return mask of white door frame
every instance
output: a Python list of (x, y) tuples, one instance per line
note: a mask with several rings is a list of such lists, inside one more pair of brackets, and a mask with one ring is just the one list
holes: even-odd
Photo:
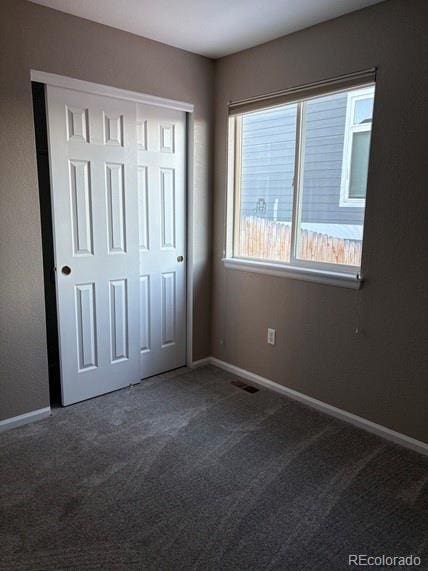
[(194, 197), (193, 176), (193, 158), (194, 146), (193, 142), (194, 122), (194, 105), (190, 103), (174, 100), (113, 87), (32, 69), (30, 73), (31, 81), (42, 83), (47, 85), (71, 89), (92, 94), (101, 95), (182, 111), (186, 112), (186, 164), (186, 172), (187, 176), (186, 187), (186, 199), (187, 203), (186, 222), (187, 226), (186, 237), (187, 260), (186, 273), (186, 365), (191, 367), (193, 363), (193, 246)]

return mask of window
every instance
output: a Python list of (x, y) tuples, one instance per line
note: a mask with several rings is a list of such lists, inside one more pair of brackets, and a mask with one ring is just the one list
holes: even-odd
[(374, 85), (338, 91), (284, 104), (236, 114), (230, 117), (229, 133), (230, 141), (229, 169), (228, 244), (226, 258), (282, 267), (302, 270), (327, 272), (355, 277), (360, 271), (365, 202), (374, 95)]
[(365, 202), (368, 168), (374, 96), (374, 87), (365, 88), (348, 94), (346, 123), (345, 130), (343, 160), (341, 191), (341, 206), (349, 206), (353, 207), (364, 206)]

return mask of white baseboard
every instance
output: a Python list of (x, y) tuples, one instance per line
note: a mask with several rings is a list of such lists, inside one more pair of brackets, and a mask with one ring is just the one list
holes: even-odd
[(212, 359), (211, 357), (207, 357), (196, 361), (192, 361), (190, 365), (188, 366), (191, 368), (196, 368), (210, 364)]
[[(402, 446), (428, 456), (428, 444), (373, 422), (349, 412), (338, 408), (272, 381), (266, 378), (226, 362), (214, 357), (207, 357), (191, 363), (190, 367), (195, 368), (210, 364), (218, 367), (261, 386), (265, 387), (312, 407), (313, 408), (377, 435)], [(50, 416), (51, 412), (50, 406), (11, 418), (0, 421), (0, 433)]]
[(44, 419), (50, 416), (51, 412), (51, 408), (49, 407), (36, 410), (14, 417), (3, 420), (0, 421), (0, 433), (35, 421)]
[(237, 375), (254, 383), (270, 389), (303, 403), (329, 415), (347, 422), (359, 428), (363, 429), (395, 443), (428, 456), (428, 443), (423, 442), (383, 426), (344, 410), (328, 404), (299, 392), (279, 384), (261, 376), (218, 359), (214, 357), (208, 359), (211, 364)]

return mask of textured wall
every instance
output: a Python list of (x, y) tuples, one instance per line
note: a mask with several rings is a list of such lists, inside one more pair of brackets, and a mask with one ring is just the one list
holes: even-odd
[[(428, 441), (428, 289), (426, 284), (428, 263), (427, 230), (428, 195), (427, 188), (427, 135), (428, 113), (426, 94), (428, 90), (428, 3), (424, 0), (391, 0), (362, 11), (353, 13), (249, 50), (219, 60), (216, 65), (215, 224), (212, 352), (215, 356), (318, 399), (419, 439)], [(373, 149), (369, 175), (363, 265), (366, 282), (361, 292), (325, 285), (223, 269), (222, 261), (224, 232), (227, 102), (372, 67), (379, 66), (372, 143)], [(277, 345), (273, 347), (266, 344), (266, 327), (277, 328)], [(359, 320), (361, 335), (353, 333)]]
[(49, 402), (43, 287), (41, 235), (30, 77), (30, 68), (160, 96), (195, 103), (194, 152), (195, 223), (194, 228), (195, 287), (194, 292), (194, 360), (207, 356), (210, 350), (210, 238), (211, 194), (210, 190), (212, 123), (213, 64), (209, 59), (20, 0), (3, 0), (0, 27), (0, 111), (1, 115), (0, 180), (1, 211), (0, 218), (0, 259), (1, 263), (0, 332), (0, 420), (46, 406)]

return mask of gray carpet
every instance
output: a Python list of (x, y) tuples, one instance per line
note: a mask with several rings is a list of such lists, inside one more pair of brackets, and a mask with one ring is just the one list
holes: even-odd
[(231, 384), (234, 377), (212, 366), (192, 371), (184, 369), (146, 381), (139, 386), (53, 412), (52, 418), (0, 435), (0, 479), (1, 501), (0, 532), (0, 569), (56, 570), (61, 569), (245, 570), (284, 569), (348, 569), (348, 553), (403, 555), (419, 554), (428, 566), (428, 459), (321, 414), (265, 389), (251, 394)]

